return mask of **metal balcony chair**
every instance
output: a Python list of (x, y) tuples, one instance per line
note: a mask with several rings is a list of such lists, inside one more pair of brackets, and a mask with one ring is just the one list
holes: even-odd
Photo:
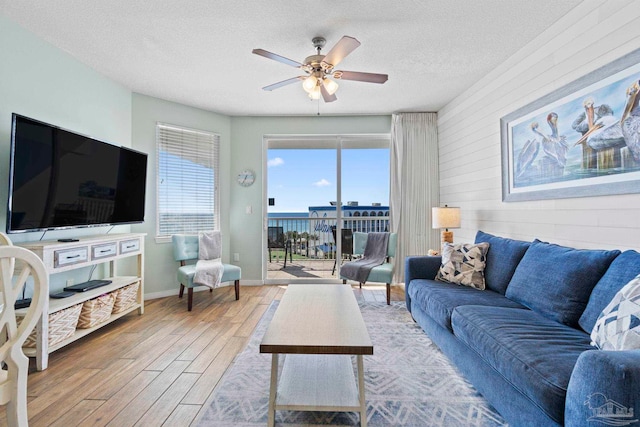
[[(172, 236), (174, 259), (180, 263), (177, 273), (177, 279), (180, 285), (179, 298), (182, 298), (186, 286), (188, 293), (188, 311), (192, 311), (193, 293), (193, 288), (200, 285), (192, 283), (195, 273), (195, 263), (187, 263), (187, 261), (197, 261), (199, 254), (199, 242), (198, 235), (177, 234)], [(241, 268), (237, 266), (229, 264), (223, 264), (224, 268), (221, 283), (234, 281), (235, 291), (235, 299), (239, 300), (239, 288), (241, 276)], [(214, 290), (210, 288), (210, 293)]]
[[(391, 259), (395, 257), (397, 242), (397, 233), (390, 233), (387, 248), (387, 261), (381, 265), (374, 267), (370, 272), (365, 282), (386, 283), (386, 295), (387, 305), (390, 305), (390, 287), (393, 280), (394, 265)], [(353, 232), (353, 255), (363, 255), (367, 240), (368, 233), (358, 232)], [(347, 280), (347, 279), (341, 276), (345, 285)], [(362, 287), (362, 283), (360, 283), (360, 288)]]
[[(343, 261), (347, 256), (350, 261), (353, 257), (353, 230), (348, 228), (343, 228), (341, 231), (341, 252)], [(337, 235), (336, 226), (332, 226), (332, 232), (334, 241), (337, 246)], [(332, 275), (335, 274), (337, 263), (337, 257), (336, 257), (332, 271)]]
[[(0, 351), (0, 360), (6, 369), (0, 369), (0, 405), (6, 405), (7, 424), (11, 426), (28, 427), (27, 404), (27, 381), (29, 361), (22, 348), (27, 338), (35, 327), (38, 320), (43, 314), (48, 312), (48, 295), (49, 279), (44, 265), (41, 259), (32, 252), (24, 248), (13, 246), (7, 236), (0, 233), (0, 307), (0, 332), (2, 336)], [(18, 327), (14, 305), (27, 281), (33, 281), (33, 292), (31, 304), (28, 308), (22, 309), (24, 316)], [(18, 267), (17, 276), (14, 281), (14, 265)]]
[(267, 242), (268, 244), (269, 260), (270, 263), (272, 259), (272, 249), (283, 249), (285, 253), (284, 258), (284, 264), (283, 268), (286, 268), (287, 262), (287, 253), (292, 263), (292, 249), (290, 240), (286, 238), (283, 227), (271, 226), (268, 229)]

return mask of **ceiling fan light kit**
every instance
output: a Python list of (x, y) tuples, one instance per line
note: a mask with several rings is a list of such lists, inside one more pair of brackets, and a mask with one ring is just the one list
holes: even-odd
[(323, 85), (326, 89), (329, 94), (332, 95), (336, 92), (339, 86), (335, 81), (330, 79), (326, 76), (323, 80)]
[(343, 36), (326, 56), (320, 53), (327, 41), (322, 37), (316, 37), (312, 39), (317, 54), (309, 56), (301, 63), (267, 51), (262, 49), (254, 49), (252, 53), (295, 67), (306, 73), (308, 75), (295, 77), (263, 87), (263, 90), (270, 91), (296, 82), (301, 80), (303, 89), (313, 101), (323, 98), (325, 102), (332, 102), (338, 99), (335, 94), (339, 87), (338, 83), (334, 79), (340, 79), (382, 84), (387, 81), (388, 75), (382, 74), (335, 70), (335, 66), (360, 45), (359, 41), (352, 37)]

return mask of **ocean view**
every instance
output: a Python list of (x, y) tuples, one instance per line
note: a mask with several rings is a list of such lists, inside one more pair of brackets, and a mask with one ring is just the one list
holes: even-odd
[[(295, 231), (299, 233), (308, 232), (309, 226), (309, 212), (272, 212), (268, 213), (268, 226), (273, 227), (277, 226), (282, 227), (284, 232)], [(273, 218), (288, 218), (285, 220), (272, 219)], [(295, 219), (297, 218), (302, 218), (299, 220)]]

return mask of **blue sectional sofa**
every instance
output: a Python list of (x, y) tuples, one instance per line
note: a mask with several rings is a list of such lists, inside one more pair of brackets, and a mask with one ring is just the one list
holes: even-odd
[(405, 270), (406, 304), (414, 319), (426, 333), (512, 426), (555, 426), (640, 425), (640, 350), (616, 351), (599, 350), (590, 344), (590, 333), (599, 315), (620, 288), (640, 273), (640, 253), (633, 251), (580, 250), (539, 241), (527, 242), (498, 237), (479, 231), (475, 243), (486, 242), (490, 244), (486, 257), (485, 277), (486, 289), (482, 290), (434, 280), (441, 263), (440, 257), (421, 256), (407, 257)]

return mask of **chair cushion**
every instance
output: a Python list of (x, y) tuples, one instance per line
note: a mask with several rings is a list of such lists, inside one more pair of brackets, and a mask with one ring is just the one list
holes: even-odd
[(524, 305), (550, 319), (572, 326), (577, 326), (580, 317), (585, 309), (591, 293), (598, 280), (602, 277), (613, 260), (619, 255), (620, 251), (589, 250), (577, 249), (536, 241), (532, 243), (515, 270), (506, 292), (507, 297)]
[(489, 243), (484, 242), (477, 244), (458, 244), (444, 243), (442, 250), (442, 263), (435, 279), (447, 282), (467, 286), (481, 290), (485, 290), (485, 284), (484, 271), (486, 260), (486, 254), (489, 248)]
[[(195, 264), (189, 264), (184, 266), (179, 267), (177, 274), (178, 282), (186, 287), (194, 287), (193, 280), (195, 272)], [(239, 280), (241, 279), (241, 268), (237, 266), (228, 264), (223, 264), (224, 268), (223, 274), (221, 279), (221, 283), (224, 282)]]
[(517, 389), (528, 397), (551, 418), (560, 424), (564, 424), (564, 412), (567, 387), (575, 364), (581, 353), (587, 350), (595, 350), (590, 344), (589, 334), (546, 318), (531, 310), (499, 307), (462, 306), (455, 309), (452, 316), (453, 333), (463, 342), (477, 353), (480, 358), (494, 369)]
[(409, 288), (409, 294), (412, 306), (419, 306), (437, 323), (441, 326), (451, 331), (451, 316), (454, 309), (459, 306), (464, 305), (481, 305), (495, 307), (507, 307), (524, 309), (525, 307), (515, 302), (496, 292), (488, 290), (480, 291), (472, 288), (449, 283), (426, 279), (413, 279)]
[(640, 273), (640, 253), (633, 250), (628, 250), (615, 258), (605, 273), (595, 286), (589, 298), (587, 306), (580, 318), (579, 323), (583, 330), (591, 333), (598, 317), (620, 289)]
[(603, 350), (625, 350), (640, 349), (640, 275), (633, 279), (621, 289), (603, 311), (597, 321), (591, 334), (592, 344)]
[[(392, 283), (393, 275), (393, 263), (385, 263), (380, 265), (373, 268), (369, 273), (367, 278), (367, 282), (386, 283)], [(349, 279), (341, 275), (340, 278), (342, 279), (349, 280)]]
[(367, 282), (392, 283), (393, 273), (393, 264), (389, 263), (385, 263), (375, 267), (371, 270), (367, 279)]
[(518, 264), (531, 244), (531, 242), (528, 242), (501, 237), (478, 231), (475, 239), (475, 243), (486, 242), (490, 244), (486, 257), (486, 264), (484, 272), (486, 288), (504, 294), (515, 271)]

